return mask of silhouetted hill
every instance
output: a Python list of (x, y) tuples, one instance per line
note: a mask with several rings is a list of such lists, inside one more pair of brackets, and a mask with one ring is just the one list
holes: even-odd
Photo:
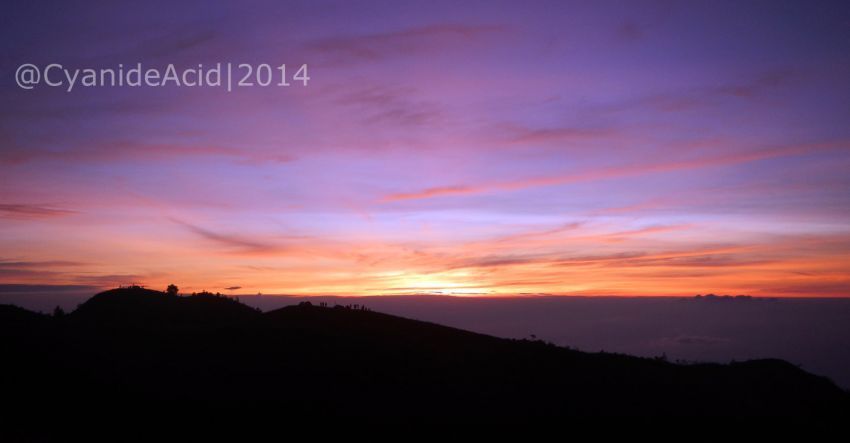
[(107, 325), (120, 325), (151, 326), (161, 328), (195, 326), (199, 324), (221, 325), (255, 319), (260, 316), (260, 312), (233, 299), (208, 293), (204, 293), (183, 297), (171, 296), (161, 292), (139, 287), (131, 287), (106, 291), (98, 294), (82, 304), (69, 316), (70, 320), (81, 323), (95, 323)]
[(106, 409), (126, 411), (221, 408), (233, 411), (266, 410), (279, 416), (308, 415), (315, 417), (354, 416), (411, 419), (481, 417), (508, 417), (525, 420), (543, 416), (589, 415), (594, 416), (734, 416), (777, 415), (819, 417), (848, 416), (848, 395), (827, 379), (807, 373), (781, 360), (761, 360), (729, 364), (676, 365), (662, 360), (601, 353), (585, 353), (535, 341), (502, 339), (364, 310), (303, 304), (263, 313), (231, 299), (210, 294), (180, 297), (140, 288), (124, 288), (98, 294), (65, 316), (49, 317), (8, 306), (0, 306), (3, 345), (2, 387), (6, 401), (46, 417), (78, 408), (80, 399)]
[(48, 317), (42, 314), (32, 312), (22, 308), (12, 305), (0, 305), (0, 324), (7, 325), (17, 324), (28, 325), (42, 321), (49, 321)]

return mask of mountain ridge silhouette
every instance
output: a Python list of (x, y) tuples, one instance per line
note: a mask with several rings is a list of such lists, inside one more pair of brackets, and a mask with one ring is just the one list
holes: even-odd
[(0, 306), (0, 328), (5, 338), (1, 351), (5, 361), (0, 378), (7, 400), (28, 409), (47, 404), (54, 413), (74, 407), (74, 399), (88, 398), (99, 404), (126, 410), (142, 410), (168, 404), (200, 409), (213, 404), (272, 410), (291, 416), (367, 416), (405, 418), (510, 417), (516, 419), (576, 416), (749, 416), (848, 417), (849, 394), (824, 377), (812, 375), (785, 361), (768, 359), (724, 364), (681, 364), (616, 354), (582, 352), (535, 340), (505, 339), (371, 311), (359, 306), (321, 306), (303, 303), (263, 313), (228, 297), (205, 293), (183, 297), (133, 286), (99, 293), (67, 315), (46, 316), (8, 305)]

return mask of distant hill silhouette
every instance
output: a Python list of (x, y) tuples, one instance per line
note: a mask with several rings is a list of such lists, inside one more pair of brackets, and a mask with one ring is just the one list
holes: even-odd
[(537, 341), (503, 339), (360, 309), (303, 304), (262, 313), (232, 299), (211, 294), (177, 296), (141, 288), (126, 288), (101, 292), (67, 315), (45, 316), (7, 305), (0, 306), (3, 363), (0, 378), (5, 402), (47, 417), (80, 408), (81, 402), (119, 411), (156, 411), (168, 406), (190, 409), (213, 407), (233, 412), (258, 408), (278, 414), (329, 417), (353, 415), (418, 420), (422, 418), (505, 417), (523, 420), (544, 416), (736, 416), (777, 415), (823, 417), (848, 415), (848, 394), (829, 381), (780, 360), (760, 360), (728, 364), (677, 365), (665, 361), (612, 354), (580, 352)]

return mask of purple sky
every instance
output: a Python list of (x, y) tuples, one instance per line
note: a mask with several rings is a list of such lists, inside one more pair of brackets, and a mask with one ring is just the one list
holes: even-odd
[[(0, 32), (0, 284), (110, 286), (135, 282), (158, 287), (174, 281), (183, 289), (302, 294), (579, 294), (670, 295), (709, 292), (780, 296), (850, 296), (850, 9), (847, 2), (279, 2), (213, 3), (22, 2), (2, 6)], [(212, 65), (219, 63), (309, 64), (310, 84), (285, 88), (131, 87), (21, 90), (12, 79), (18, 65), (59, 63), (69, 68), (114, 68), (141, 63), (147, 67)]]

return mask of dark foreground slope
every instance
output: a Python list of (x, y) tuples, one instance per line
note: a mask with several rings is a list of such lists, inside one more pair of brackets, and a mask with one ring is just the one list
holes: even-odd
[(108, 291), (94, 297), (64, 317), (47, 317), (9, 306), (0, 307), (3, 364), (0, 379), (5, 403), (41, 416), (72, 411), (82, 407), (147, 414), (165, 409), (235, 411), (261, 410), (285, 417), (308, 414), (313, 417), (356, 416), (415, 418), (426, 416), (459, 417), (479, 416), (524, 418), (569, 415), (730, 415), (847, 416), (848, 395), (826, 379), (812, 375), (780, 360), (762, 360), (723, 365), (676, 365), (662, 361), (618, 355), (584, 353), (537, 342), (502, 339), (368, 311), (300, 305), (262, 313), (230, 299), (212, 296), (177, 297), (139, 288)]

